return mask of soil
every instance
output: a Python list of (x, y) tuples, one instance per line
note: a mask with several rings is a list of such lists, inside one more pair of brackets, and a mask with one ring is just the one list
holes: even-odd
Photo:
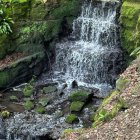
[(0, 69), (2, 69), (6, 67), (12, 63), (13, 62), (14, 62), (19, 59), (25, 56), (25, 54), (21, 53), (14, 53), (10, 55), (7, 55), (4, 59), (0, 60)]

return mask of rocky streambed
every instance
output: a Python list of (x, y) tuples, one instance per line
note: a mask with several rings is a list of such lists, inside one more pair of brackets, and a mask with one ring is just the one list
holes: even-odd
[[(1, 116), (6, 119), (1, 119), (0, 126), (0, 136), (6, 139), (11, 140), (20, 139), (18, 140), (37, 139), (42, 139), (43, 137), (51, 139), (58, 139), (66, 129), (76, 129), (84, 127), (90, 127), (92, 123), (94, 114), (98, 107), (104, 96), (96, 96), (101, 95), (99, 89), (95, 88), (78, 87), (78, 86), (75, 80), (72, 84), (72, 88), (70, 89), (67, 88), (67, 84), (63, 84), (60, 89), (57, 83), (37, 84), (31, 82), (27, 84), (22, 85), (14, 88), (9, 91), (4, 93), (1, 97), (1, 112), (5, 112)], [(6, 114), (6, 109), (10, 114)]]

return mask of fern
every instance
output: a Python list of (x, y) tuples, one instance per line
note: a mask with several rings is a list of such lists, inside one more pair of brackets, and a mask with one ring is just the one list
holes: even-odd
[(5, 8), (4, 10), (4, 6), (3, 3), (0, 3), (0, 34), (8, 34), (12, 32), (11, 25), (15, 22), (13, 22), (12, 18), (10, 18), (7, 14)]

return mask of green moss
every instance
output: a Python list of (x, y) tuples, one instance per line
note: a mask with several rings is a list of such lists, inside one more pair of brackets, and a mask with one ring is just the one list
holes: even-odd
[(34, 107), (34, 103), (32, 101), (28, 100), (24, 103), (24, 108), (27, 110), (32, 110)]
[(63, 19), (61, 18), (69, 16), (73, 16), (77, 15), (77, 14), (79, 10), (79, 2), (76, 0), (68, 0), (66, 1), (62, 1), (60, 2), (60, 6), (58, 7), (56, 7), (50, 11), (50, 17), (48, 18), (53, 19)]
[(46, 113), (45, 112), (45, 108), (42, 106), (40, 105), (36, 107), (35, 111), (40, 114)]
[(113, 106), (111, 110), (107, 110), (103, 107), (107, 106), (108, 103), (109, 105), (109, 101), (114, 98), (112, 97), (115, 96), (115, 93), (113, 92), (110, 97), (109, 96), (106, 100), (105, 98), (104, 101), (100, 106), (98, 110), (96, 112), (94, 118), (94, 122), (92, 126), (95, 128), (96, 126), (105, 121), (109, 121), (110, 120), (114, 117), (115, 117), (116, 114), (122, 109), (127, 109), (128, 107), (127, 103), (125, 102), (123, 98), (119, 97), (115, 98), (117, 99), (112, 102), (114, 102)]
[(71, 103), (70, 110), (73, 111), (80, 111), (84, 105), (84, 102), (76, 101), (75, 101)]
[(71, 124), (78, 120), (78, 117), (74, 114), (70, 114), (66, 117), (65, 122)]
[(129, 82), (129, 80), (128, 79), (124, 79), (120, 77), (116, 82), (116, 89), (120, 90), (120, 91), (124, 89), (127, 85)]
[(33, 20), (44, 20), (47, 15), (47, 11), (44, 3), (40, 3), (36, 4), (38, 3), (33, 3), (30, 13), (30, 18)]
[(81, 101), (85, 102), (89, 97), (90, 93), (86, 91), (82, 90), (77, 90), (73, 92), (72, 92), (69, 97), (69, 100), (74, 101)]

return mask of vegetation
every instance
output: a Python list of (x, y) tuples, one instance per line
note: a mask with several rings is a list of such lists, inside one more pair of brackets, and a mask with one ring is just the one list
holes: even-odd
[(15, 22), (11, 19), (13, 18), (10, 18), (6, 11), (6, 5), (0, 0), (0, 32), (1, 36), (3, 34), (8, 34), (12, 32), (11, 25)]

